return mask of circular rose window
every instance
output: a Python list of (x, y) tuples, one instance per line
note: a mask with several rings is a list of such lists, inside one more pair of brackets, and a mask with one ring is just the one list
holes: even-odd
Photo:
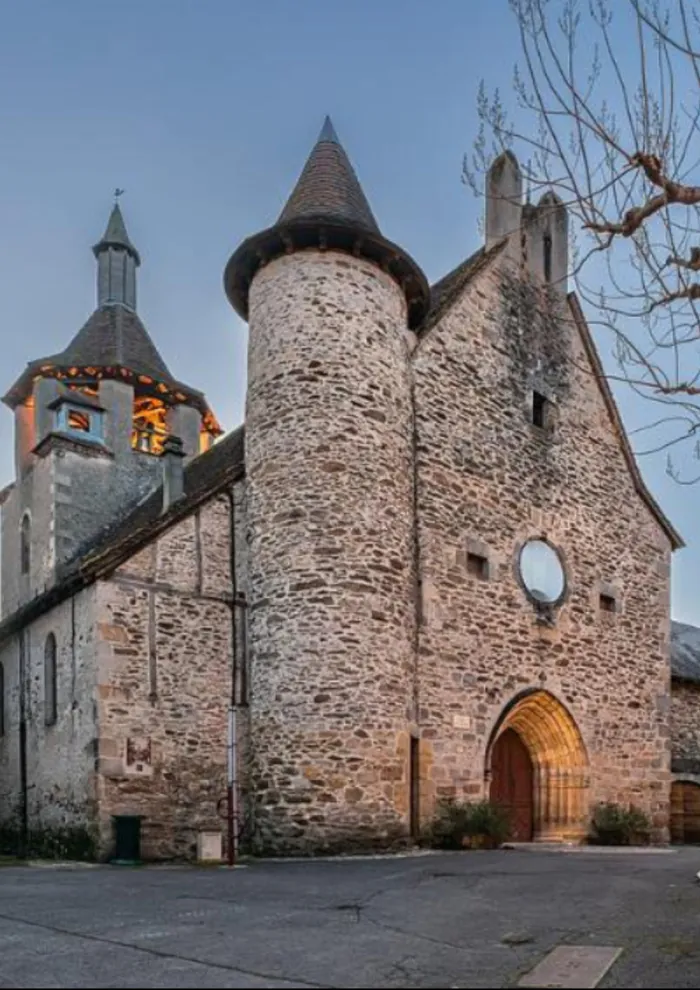
[(557, 551), (545, 540), (535, 539), (527, 542), (521, 550), (519, 560), (519, 572), (521, 580), (527, 592), (536, 602), (544, 604), (554, 604), (562, 598), (566, 585), (565, 573), (561, 559)]

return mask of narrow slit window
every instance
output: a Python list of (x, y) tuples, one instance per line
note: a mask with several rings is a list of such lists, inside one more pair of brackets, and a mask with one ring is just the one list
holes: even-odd
[(25, 514), (22, 520), (20, 532), (20, 566), (22, 574), (29, 574), (31, 562), (31, 523), (29, 515)]
[(616, 600), (614, 596), (606, 593), (600, 593), (600, 609), (605, 612), (612, 613), (616, 612), (617, 608)]
[(410, 829), (411, 835), (414, 840), (418, 840), (420, 833), (420, 744), (419, 740), (411, 735), (410, 742), (410, 765), (409, 769), (410, 783)]
[(57, 720), (57, 693), (56, 640), (54, 634), (50, 633), (47, 638), (45, 646), (44, 671), (45, 705), (45, 726), (53, 726)]
[(549, 418), (548, 413), (549, 402), (545, 396), (534, 390), (532, 397), (532, 422), (534, 426), (543, 429), (547, 427)]
[(548, 232), (543, 235), (543, 260), (544, 276), (546, 283), (550, 284), (552, 279), (552, 240), (551, 236)]
[(482, 580), (488, 579), (488, 561), (486, 557), (480, 554), (473, 552), (467, 552), (467, 572), (472, 575)]
[(1, 662), (0, 664), (0, 737), (4, 736), (5, 732), (5, 695), (4, 672), (4, 668)]

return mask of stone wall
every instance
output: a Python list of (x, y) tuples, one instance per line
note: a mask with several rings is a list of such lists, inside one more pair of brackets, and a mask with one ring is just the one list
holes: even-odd
[(675, 775), (694, 775), (700, 777), (700, 684), (687, 681), (674, 680), (672, 686), (671, 723), (672, 755), (672, 769)]
[[(33, 465), (16, 483), (0, 510), (2, 530), (0, 544), (2, 559), (0, 585), (3, 618), (14, 612), (19, 605), (42, 591), (51, 584), (55, 565), (54, 519), (55, 465), (53, 460), (33, 458)], [(31, 558), (29, 575), (23, 575), (20, 570), (20, 529), (23, 516), (28, 510), (31, 526)]]
[(250, 596), (252, 781), (262, 846), (273, 851), (340, 849), (391, 842), (407, 833), (408, 821), (408, 731), (414, 703), (414, 608), (412, 440), (408, 360), (402, 336), (407, 317), (401, 289), (379, 267), (345, 254), (307, 250), (273, 261), (256, 275), (250, 293), (249, 367), (245, 433), (250, 553)]
[[(102, 854), (110, 853), (112, 840), (111, 817), (116, 814), (143, 814), (142, 849), (145, 858), (188, 858), (194, 856), (198, 830), (224, 827), (216, 806), (226, 792), (227, 715), (231, 693), (232, 633), (229, 519), (229, 498), (223, 493), (202, 506), (122, 565), (109, 580), (100, 582), (98, 635), (99, 761), (98, 791)], [(238, 549), (242, 546), (245, 521), (242, 485), (237, 488)], [(244, 559), (237, 560), (239, 590), (245, 586)]]
[[(569, 711), (582, 735), (588, 762), (584, 807), (601, 800), (634, 801), (653, 816), (657, 839), (666, 835), (670, 767), (669, 540), (636, 491), (615, 430), (569, 310), (552, 309), (542, 289), (528, 288), (505, 261), (488, 266), (474, 277), (460, 299), (419, 343), (414, 353), (418, 464), (419, 550), (423, 602), (419, 668), (423, 816), (428, 817), (439, 796), (477, 797), (488, 793), (488, 742), (505, 708), (521, 691), (547, 690)], [(563, 554), (569, 590), (551, 625), (539, 620), (517, 577), (517, 554), (525, 540), (546, 536)], [(549, 428), (534, 426), (531, 415), (533, 388), (551, 400)], [(601, 591), (616, 597), (616, 612), (601, 610)], [(469, 552), (486, 561), (481, 569), (470, 566)]]
[(56, 459), (55, 522), (56, 564), (64, 562), (93, 545), (100, 534), (117, 520), (121, 518), (148, 493), (161, 484), (162, 466), (159, 458), (133, 449), (131, 445), (134, 395), (133, 387), (124, 382), (104, 380), (100, 383), (99, 398), (105, 409), (105, 442), (110, 451), (111, 457), (92, 457), (89, 451), (72, 452), (69, 445), (59, 441), (52, 456)]
[[(34, 848), (42, 848), (42, 843), (56, 841), (69, 832), (83, 832), (85, 840), (94, 826), (96, 814), (94, 776), (97, 741), (95, 682), (95, 590), (92, 586), (46, 613), (0, 647), (0, 659), (4, 674), (4, 733), (0, 738), (0, 824), (19, 824), (21, 811), (20, 736), (20, 649), (25, 651), (24, 677), (26, 706), (27, 800), (29, 838)], [(47, 639), (52, 633), (56, 641), (56, 722), (46, 725), (45, 653)]]
[[(2, 508), (2, 616), (8, 616), (21, 604), (53, 584), (57, 568), (94, 544), (98, 536), (161, 482), (162, 466), (158, 458), (132, 450), (133, 388), (123, 382), (103, 381), (100, 387), (100, 400), (105, 406), (105, 441), (110, 451), (59, 435), (48, 436), (53, 428), (52, 414), (49, 409), (37, 407), (36, 414), (41, 426), (39, 454), (31, 454), (29, 467), (17, 480)], [(20, 573), (20, 524), (26, 512), (31, 520), (31, 567), (29, 577)], [(57, 388), (56, 381), (46, 380), (38, 384), (48, 387), (37, 391), (36, 403), (45, 391), (44, 401), (51, 399)]]

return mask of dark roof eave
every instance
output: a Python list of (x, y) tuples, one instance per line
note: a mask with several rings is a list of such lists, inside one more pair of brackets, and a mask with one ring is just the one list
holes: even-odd
[(421, 269), (406, 251), (384, 237), (362, 226), (319, 217), (275, 225), (245, 240), (230, 258), (224, 273), (224, 284), (227, 297), (238, 314), (247, 322), (248, 316), (248, 295), (251, 282), (260, 268), (281, 256), (305, 249), (338, 250), (374, 262), (400, 285), (405, 295), (408, 307), (408, 325), (413, 328), (419, 325), (428, 308), (430, 296), (429, 286)]

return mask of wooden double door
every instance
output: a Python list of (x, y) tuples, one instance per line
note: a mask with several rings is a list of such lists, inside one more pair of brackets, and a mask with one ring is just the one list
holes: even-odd
[(534, 796), (533, 791), (534, 779), (532, 762), (527, 748), (518, 733), (513, 729), (507, 729), (498, 737), (492, 752), (490, 797), (491, 801), (500, 805), (509, 813), (512, 827), (511, 836), (512, 841), (528, 842), (532, 840), (534, 820), (533, 809)]

